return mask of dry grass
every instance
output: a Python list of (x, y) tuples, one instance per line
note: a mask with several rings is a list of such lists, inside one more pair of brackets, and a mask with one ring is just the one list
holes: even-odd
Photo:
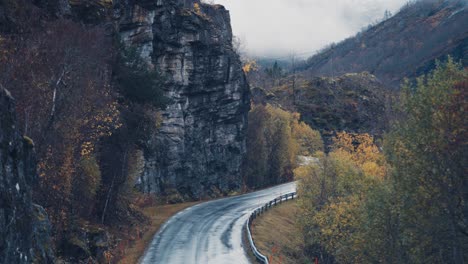
[(152, 239), (159, 229), (167, 220), (178, 212), (184, 209), (194, 205), (199, 202), (192, 202), (190, 203), (185, 203), (170, 205), (149, 206), (142, 209), (143, 213), (149, 218), (151, 222), (146, 231), (142, 236), (142, 238), (136, 241), (130, 247), (125, 250), (125, 257), (118, 262), (124, 264), (134, 264), (138, 263), (139, 258), (142, 256), (146, 248), (150, 243)]
[(290, 201), (275, 207), (253, 221), (252, 230), (252, 235), (256, 245), (262, 254), (268, 256), (271, 264), (295, 264), (300, 263), (302, 247), (300, 232), (295, 222), (295, 216), (299, 210), (295, 201)]

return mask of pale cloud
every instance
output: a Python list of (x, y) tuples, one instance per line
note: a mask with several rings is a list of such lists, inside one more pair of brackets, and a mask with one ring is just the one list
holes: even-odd
[(293, 53), (309, 55), (328, 44), (342, 40), (355, 34), (363, 27), (383, 17), (385, 9), (394, 13), (409, 0), (214, 0), (214, 2), (225, 6), (230, 12), (234, 34), (243, 41), (246, 51), (250, 54), (262, 56), (268, 55), (281, 56)]

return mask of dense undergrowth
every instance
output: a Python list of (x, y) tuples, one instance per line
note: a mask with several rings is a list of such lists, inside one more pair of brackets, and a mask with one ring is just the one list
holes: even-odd
[(438, 66), (431, 74), (419, 78), (416, 86), (405, 84), (402, 91), (400, 101), (395, 107), (396, 117), (393, 121), (390, 132), (385, 135), (383, 148), (374, 144), (374, 139), (368, 135), (341, 133), (336, 137), (330, 154), (319, 153), (315, 155), (321, 158), (319, 164), (299, 168), (294, 172), (299, 181), (299, 206), (301, 211), (298, 220), (303, 236), (303, 251), (309, 260), (317, 259), (321, 263), (463, 263), (468, 258), (467, 213), (468, 184), (466, 175), (467, 139), (464, 112), (466, 108), (467, 72), (449, 58), (447, 64)]
[(10, 17), (4, 18), (12, 32), (4, 31), (1, 35), (0, 80), (15, 98), (20, 132), (34, 144), (38, 162), (37, 170), (39, 177), (34, 193), (34, 202), (43, 206), (48, 213), (52, 226), (53, 247), (61, 259), (72, 262), (89, 261), (114, 262), (122, 256), (121, 243), (117, 239), (124, 241), (131, 238), (130, 234), (148, 223), (147, 218), (140, 211), (140, 206), (145, 198), (135, 190), (136, 177), (142, 168), (143, 145), (148, 136), (155, 133), (160, 121), (159, 109), (163, 108), (166, 101), (160, 89), (164, 79), (134, 52), (125, 48), (108, 30), (103, 24), (87, 25), (67, 19), (51, 17), (42, 9), (25, 2), (21, 9), (12, 3), (5, 6)]

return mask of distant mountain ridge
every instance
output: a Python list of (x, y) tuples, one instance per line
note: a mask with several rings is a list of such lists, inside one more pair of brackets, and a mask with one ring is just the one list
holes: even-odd
[(445, 60), (448, 54), (461, 61), (464, 66), (468, 65), (468, 0), (422, 0), (408, 4), (392, 17), (336, 45), (310, 58), (299, 67), (305, 76), (336, 76), (352, 72), (361, 72), (366, 71), (377, 76), (384, 83), (394, 87), (398, 87), (403, 78), (418, 76), (427, 72), (433, 68), (437, 59)]

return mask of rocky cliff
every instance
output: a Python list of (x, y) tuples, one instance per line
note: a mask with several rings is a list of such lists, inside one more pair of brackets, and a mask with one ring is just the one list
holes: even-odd
[(147, 145), (145, 153), (145, 168), (141, 180), (143, 190), (147, 192), (167, 194), (176, 191), (186, 197), (195, 198), (224, 194), (231, 190), (239, 188), (241, 183), (241, 164), (245, 150), (245, 132), (249, 107), (249, 88), (244, 75), (239, 57), (233, 49), (229, 12), (223, 6), (203, 4), (198, 1), (159, 0), (155, 1), (133, 1), (127, 0), (115, 4), (115, 13), (119, 21), (119, 32), (122, 39), (128, 46), (135, 47), (150, 66), (159, 70), (166, 80), (164, 91), (171, 102), (163, 113), (163, 121), (158, 133)]
[(33, 259), (39, 262), (48, 263), (52, 260), (49, 235), (50, 235), (50, 224), (44, 211), (40, 206), (32, 204), (31, 196), (33, 183), (35, 180), (35, 161), (31, 140), (21, 138), (17, 131), (16, 122), (16, 118), (14, 110), (14, 102), (8, 91), (0, 87), (0, 237), (0, 263), (31, 263)]

